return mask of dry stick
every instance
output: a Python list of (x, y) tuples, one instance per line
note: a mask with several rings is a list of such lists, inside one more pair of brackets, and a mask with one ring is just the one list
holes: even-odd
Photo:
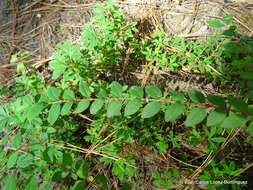
[(36, 1), (32, 3), (30, 3), (32, 4), (28, 6), (23, 9), (23, 11), (25, 11), (31, 8), (42, 1), (43, 0), (38, 0)]
[[(90, 152), (89, 150), (90, 149), (81, 148), (76, 146), (69, 143), (66, 143), (67, 146), (68, 146), (70, 147), (63, 146), (57, 144), (53, 144), (54, 146), (58, 146), (58, 147), (71, 150), (83, 153), (87, 153), (85, 154), (89, 153), (89, 152), (95, 155), (97, 155), (111, 159), (116, 161), (120, 158), (112, 157), (114, 156), (109, 156), (105, 154), (99, 153), (95, 151)], [(126, 162), (125, 164), (134, 168), (136, 168), (135, 166), (130, 164)], [(74, 148), (69, 148), (72, 147)]]
[(184, 165), (189, 166), (194, 168), (198, 168), (200, 167), (190, 164), (189, 164), (178, 159), (174, 157), (169, 154), (168, 155), (169, 157), (177, 161), (178, 162), (182, 163)]
[[(16, 61), (18, 62), (7, 64), (3, 64), (5, 65), (0, 66), (0, 70), (10, 68), (8, 67), (13, 67), (18, 65), (20, 61)], [(30, 53), (26, 56), (22, 57), (24, 58), (27, 58), (31, 56), (31, 55), (39, 50), (40, 49), (36, 49), (36, 50)], [(29, 62), (24, 62), (27, 63)]]
[(243, 169), (237, 173), (232, 177), (229, 179), (229, 181), (243, 173), (250, 168), (253, 167), (253, 163), (250, 164)]
[[(129, 59), (131, 54), (133, 50), (133, 48), (128, 48), (126, 53), (126, 57), (124, 61), (123, 68), (123, 72), (124, 72), (126, 67), (128, 64)], [(144, 22), (145, 22), (148, 16), (148, 14), (146, 14), (141, 20), (140, 24), (138, 28), (138, 32), (135, 33), (133, 37), (133, 38), (137, 38), (137, 36), (139, 36), (141, 30), (142, 30)], [(122, 29), (124, 29), (123, 27)]]
[[(227, 145), (239, 132), (242, 127), (235, 132), (232, 130), (226, 139), (225, 143), (224, 141), (219, 151), (215, 154), (214, 155), (213, 151), (210, 153), (208, 157), (200, 167), (192, 174), (191, 178), (192, 180), (196, 177), (202, 172), (204, 168), (208, 166), (208, 165), (212, 160), (213, 159), (217, 156), (219, 152), (223, 150)], [(234, 133), (234, 135), (233, 136), (230, 134)], [(230, 139), (229, 136), (232, 136)], [(212, 156), (211, 154), (212, 152)], [(209, 157), (210, 155), (210, 159)]]
[(92, 3), (88, 4), (90, 3), (85, 4), (73, 5), (65, 5), (55, 4), (45, 3), (43, 2), (42, 4), (53, 7), (64, 8), (78, 8), (89, 7), (89, 8), (97, 6), (96, 5), (96, 3)]
[(215, 156), (213, 151), (211, 151), (206, 159), (201, 165), (202, 166), (198, 166), (200, 167), (196, 170), (195, 171), (190, 177), (191, 181), (192, 180), (196, 177), (202, 172), (204, 168), (206, 168), (213, 159), (214, 157)]

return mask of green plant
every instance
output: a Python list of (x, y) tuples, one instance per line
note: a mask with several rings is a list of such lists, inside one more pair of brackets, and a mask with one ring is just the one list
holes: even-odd
[(158, 187), (162, 187), (166, 189), (170, 189), (173, 188), (173, 180), (177, 179), (181, 176), (180, 175), (179, 171), (175, 168), (167, 170), (165, 170), (161, 171), (163, 172), (155, 171), (153, 175), (154, 182), (153, 180), (154, 185)]
[[(240, 171), (240, 169), (236, 169), (235, 163), (234, 162), (230, 162), (229, 166), (226, 161), (226, 160), (222, 159), (219, 163), (215, 163), (215, 161), (212, 161), (210, 165), (209, 170), (204, 171), (204, 174), (199, 176), (199, 178), (200, 180), (209, 182), (208, 186), (207, 184), (207, 189), (213, 189), (214, 186), (216, 190), (217, 189), (230, 189), (231, 186), (233, 190), (234, 189), (237, 189), (236, 183), (234, 183), (230, 185), (229, 182), (230, 177), (233, 176)], [(233, 181), (236, 181), (236, 179), (233, 179)]]
[[(209, 71), (206, 65), (211, 64), (215, 61), (222, 66), (221, 56), (225, 55), (222, 48), (225, 42), (220, 42), (219, 36), (208, 43), (203, 45), (198, 42), (187, 42), (182, 38), (176, 37), (175, 39), (165, 38), (164, 32), (158, 31), (154, 32), (150, 41), (146, 40), (138, 41), (134, 34), (139, 31), (135, 28), (136, 23), (131, 23), (126, 20), (112, 1), (107, 1), (105, 9), (101, 4), (94, 10), (98, 13), (94, 18), (84, 29), (80, 44), (73, 45), (69, 41), (57, 46), (60, 48), (53, 55), (53, 59), (49, 64), (52, 71), (52, 82), (47, 81), (32, 67), (30, 73), (21, 61), (17, 69), (20, 76), (16, 78), (16, 85), (1, 87), (1, 96), (12, 90), (11, 95), (6, 98), (2, 97), (2, 104), (0, 108), (0, 132), (4, 131), (5, 135), (1, 140), (0, 159), (0, 185), (7, 189), (52, 189), (50, 182), (61, 182), (69, 189), (75, 190), (85, 188), (90, 184), (94, 184), (102, 189), (108, 188), (108, 178), (95, 166), (99, 163), (111, 170), (113, 175), (117, 176), (123, 188), (132, 188), (127, 184), (143, 172), (138, 166), (138, 148), (143, 147), (160, 155), (168, 153), (168, 149), (180, 148), (179, 141), (184, 140), (185, 135), (177, 131), (178, 127), (169, 126), (178, 121), (182, 123), (184, 132), (190, 134), (187, 141), (194, 145), (207, 144), (203, 151), (204, 153), (219, 152), (222, 143), (226, 143), (233, 129), (243, 129), (249, 132), (250, 139), (253, 132), (252, 109), (250, 91), (246, 91), (247, 96), (240, 98), (224, 95), (204, 95), (199, 91), (191, 90), (186, 94), (176, 91), (168, 91), (153, 85), (148, 85), (144, 87), (123, 85), (116, 81), (109, 83), (101, 75), (107, 72), (114, 72), (125, 67), (124, 58), (128, 49), (132, 49), (133, 60), (143, 59), (147, 66), (168, 67), (172, 70), (189, 66), (202, 72)], [(223, 161), (218, 164), (213, 162), (209, 171), (200, 176), (201, 179), (216, 179), (221, 176), (233, 177), (238, 171), (232, 161), (228, 167)], [(175, 178), (179, 178), (180, 173), (176, 168), (170, 170), (156, 171), (153, 176), (155, 185), (159, 187), (171, 188)], [(166, 48), (171, 43), (179, 51), (169, 54)], [(220, 57), (216, 57), (209, 54), (214, 50)], [(43, 185), (37, 182), (38, 177), (43, 178)], [(22, 54), (13, 57), (17, 60)], [(250, 77), (246, 77), (247, 81), (251, 81)], [(225, 16), (224, 21), (229, 24)], [(237, 35), (234, 30), (233, 35)]]

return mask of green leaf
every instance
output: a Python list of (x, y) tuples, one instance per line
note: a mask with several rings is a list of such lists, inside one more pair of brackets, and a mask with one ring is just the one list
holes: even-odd
[(63, 158), (62, 165), (65, 166), (71, 166), (73, 161), (70, 153), (65, 153), (63, 154)]
[(121, 101), (117, 100), (115, 100), (111, 101), (108, 105), (107, 110), (107, 117), (111, 118), (111, 117), (115, 116), (119, 116), (121, 114), (120, 112), (122, 105)]
[(52, 181), (59, 182), (62, 178), (62, 171), (61, 171), (58, 170), (54, 172), (52, 176)]
[(91, 91), (87, 83), (82, 81), (81, 81), (79, 85), (79, 90), (82, 95), (83, 96), (87, 98), (89, 98), (91, 95)]
[(247, 120), (247, 116), (244, 115), (234, 114), (230, 116), (225, 119), (221, 125), (222, 128), (229, 128), (227, 129), (237, 128), (241, 127)]
[(96, 176), (95, 180), (97, 183), (101, 183), (101, 189), (104, 190), (107, 188), (107, 179), (104, 175), (100, 175), (100, 174)]
[(55, 101), (59, 100), (60, 96), (60, 90), (54, 87), (49, 87), (47, 91), (47, 94), (49, 98), (51, 101)]
[(23, 101), (24, 105), (29, 105), (29, 106), (33, 104), (34, 102), (34, 101), (33, 97), (29, 94), (27, 94), (27, 95), (23, 97)]
[(61, 114), (62, 116), (67, 115), (69, 115), (71, 113), (71, 109), (73, 104), (73, 101), (69, 101), (69, 102), (64, 103), (61, 110)]
[(17, 68), (17, 72), (18, 74), (25, 73), (25, 67), (23, 63), (21, 62), (22, 63), (18, 63)]
[(56, 79), (57, 78), (65, 71), (67, 67), (66, 63), (63, 63), (57, 60), (53, 60), (49, 62), (50, 67), (49, 68), (50, 70), (54, 70), (53, 71), (52, 79)]
[(16, 180), (16, 172), (15, 172), (12, 174), (11, 175), (7, 180), (4, 187), (5, 190), (16, 190), (16, 185), (17, 187)]
[(51, 134), (56, 132), (56, 129), (52, 127), (48, 127), (47, 129), (47, 133), (50, 134)]
[(41, 112), (45, 107), (43, 104), (39, 103), (38, 104), (32, 105), (33, 106), (29, 108), (27, 112), (27, 117), (30, 122), (36, 118)]
[(51, 186), (47, 183), (46, 183), (42, 185), (41, 190), (52, 190)]
[(18, 159), (17, 161), (17, 165), (21, 167), (22, 168), (24, 168), (30, 165), (32, 162), (34, 158), (32, 154), (22, 154)]
[(147, 96), (155, 99), (160, 99), (162, 97), (162, 93), (160, 89), (156, 86), (149, 86), (149, 85), (145, 87), (145, 91)]
[(115, 96), (116, 97), (121, 97), (122, 95), (123, 88), (121, 84), (115, 81), (113, 81), (110, 86), (111, 88), (111, 94)]
[(96, 97), (97, 97), (101, 99), (102, 99), (106, 98), (107, 94), (107, 93), (104, 89), (100, 88), (98, 94), (97, 92)]
[(82, 101), (78, 102), (77, 106), (74, 111), (73, 113), (80, 113), (86, 110), (89, 106), (90, 102), (88, 101)]
[(22, 138), (21, 134), (17, 134), (13, 139), (11, 143), (11, 147), (16, 148), (18, 148), (20, 146), (22, 139)]
[(121, 190), (132, 190), (132, 186), (130, 184), (126, 183), (124, 183), (120, 189)]
[(169, 91), (169, 93), (171, 97), (172, 100), (174, 101), (183, 102), (185, 98), (184, 94), (180, 92), (176, 91), (171, 91), (173, 90)]
[(137, 86), (132, 86), (131, 88), (130, 86), (129, 92), (132, 97), (139, 98), (143, 98), (144, 94), (143, 89)]
[(225, 141), (225, 138), (223, 137), (215, 137), (210, 139), (212, 140), (212, 141), (217, 143), (221, 143)]
[(245, 80), (253, 80), (253, 73), (251, 72), (241, 72), (240, 75), (241, 78)]
[(77, 174), (80, 178), (84, 178), (88, 177), (88, 164), (86, 163), (82, 163), (81, 167), (78, 169)]
[(166, 111), (165, 114), (165, 121), (167, 122), (174, 121), (183, 113), (184, 105), (177, 103), (173, 103), (175, 104), (172, 104), (168, 106)]
[(7, 164), (7, 168), (10, 169), (15, 166), (18, 158), (19, 154), (20, 153), (16, 152), (12, 154), (9, 158)]
[(160, 102), (151, 102), (149, 103), (144, 107), (142, 112), (141, 115), (142, 118), (148, 118), (152, 117), (157, 114), (160, 110), (161, 105)]
[(68, 89), (64, 91), (63, 95), (63, 99), (68, 100), (74, 100), (75, 98), (75, 94), (72, 90)]
[(220, 28), (226, 26), (223, 24), (218, 20), (208, 20), (207, 23), (208, 24), (212, 27), (215, 28)]
[(141, 103), (140, 100), (134, 99), (135, 100), (130, 100), (126, 105), (124, 112), (124, 116), (129, 116), (136, 113), (140, 108), (141, 107)]
[(193, 90), (189, 90), (188, 94), (190, 98), (193, 102), (200, 103), (204, 103), (205, 101), (205, 96), (200, 92), (196, 90), (192, 89)]
[(246, 97), (250, 99), (251, 100), (253, 100), (253, 90), (249, 90), (247, 93)]
[(72, 186), (70, 190), (84, 190), (86, 185), (86, 182), (83, 180), (79, 180), (75, 182), (74, 186)]
[(248, 111), (248, 105), (241, 99), (240, 98), (228, 97), (229, 102), (237, 111), (246, 112)]
[(48, 122), (52, 125), (55, 123), (58, 118), (59, 117), (61, 108), (59, 103), (55, 103), (57, 104), (53, 104), (50, 109), (49, 112), (48, 119), (47, 117)]
[(223, 97), (219, 96), (212, 95), (208, 95), (207, 98), (209, 102), (213, 104), (218, 106), (225, 107), (226, 105), (226, 103)]
[(249, 132), (253, 132), (253, 120), (249, 125), (246, 130)]
[(119, 178), (121, 177), (118, 175), (122, 175), (124, 173), (125, 167), (124, 163), (125, 161), (120, 159), (115, 162), (114, 163), (112, 170), (115, 175), (119, 176)]
[(200, 123), (205, 119), (206, 115), (206, 110), (204, 108), (198, 107), (200, 108), (193, 108), (188, 116), (187, 115), (186, 122), (186, 126), (191, 127), (196, 125)]
[(26, 185), (25, 190), (38, 190), (38, 186), (35, 176), (33, 176), (29, 179), (29, 183)]
[(224, 109), (220, 108), (217, 108), (213, 110), (212, 111), (209, 115), (207, 119), (207, 126), (214, 126), (220, 123), (225, 119), (226, 115), (226, 111)]
[(94, 115), (95, 114), (102, 108), (104, 104), (104, 100), (98, 99), (94, 101), (91, 105), (90, 109), (90, 113)]
[(4, 145), (8, 142), (9, 136), (10, 135), (6, 135), (1, 139), (0, 144), (0, 145)]

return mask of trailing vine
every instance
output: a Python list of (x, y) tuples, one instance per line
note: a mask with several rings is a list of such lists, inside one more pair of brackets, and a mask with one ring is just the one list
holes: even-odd
[[(107, 1), (105, 9), (101, 4), (96, 7), (97, 16), (84, 28), (80, 44), (72, 45), (69, 41), (57, 46), (60, 48), (53, 55), (53, 59), (49, 64), (49, 68), (52, 72), (52, 80), (48, 80), (33, 70), (28, 73), (22, 62), (18, 65), (17, 71), (21, 76), (16, 78), (15, 85), (0, 88), (2, 96), (11, 90), (13, 95), (3, 97), (0, 109), (0, 130), (5, 133), (0, 144), (3, 148), (0, 152), (0, 185), (6, 189), (52, 189), (51, 182), (59, 182), (64, 180), (68, 189), (76, 190), (85, 188), (89, 183), (98, 183), (100, 189), (107, 189), (107, 178), (98, 171), (96, 176), (91, 176), (90, 171), (99, 159), (104, 165), (112, 164), (112, 171), (122, 183), (128, 182), (127, 177), (133, 177), (141, 172), (137, 165), (138, 157), (132, 153), (130, 149), (144, 145), (154, 149), (159, 154), (166, 154), (169, 147), (178, 148), (182, 146), (180, 142), (183, 138), (195, 147), (203, 142), (207, 144), (200, 149), (214, 159), (228, 144), (231, 140), (230, 136), (243, 130), (249, 132), (249, 139), (253, 134), (253, 121), (252, 93), (248, 84), (245, 97), (235, 97), (228, 95), (205, 95), (195, 89), (189, 90), (187, 94), (177, 91), (162, 89), (153, 85), (137, 86), (127, 86), (115, 81), (109, 84), (98, 79), (100, 74), (127, 68), (128, 64), (123, 58), (130, 57), (124, 53), (129, 52), (137, 55), (133, 59), (137, 61), (141, 59), (145, 60), (148, 73), (151, 65), (159, 67), (167, 67), (169, 59), (177, 59), (188, 51), (193, 53), (187, 57), (188, 62), (196, 52), (182, 48), (184, 40), (174, 42), (181, 51), (173, 58), (166, 54), (166, 48), (172, 39), (163, 38), (164, 33), (160, 31), (155, 31), (152, 37), (154, 44), (145, 39), (140, 41), (133, 35), (138, 32), (135, 23), (131, 23), (125, 19), (113, 2)], [(191, 172), (189, 179), (199, 175), (201, 180), (211, 180), (235, 178), (242, 170), (237, 168), (233, 162), (228, 163), (223, 159), (218, 167), (213, 159), (210, 171), (203, 174)], [(171, 179), (180, 179), (180, 171), (176, 168), (164, 171), (155, 171), (153, 177), (155, 186), (170, 188), (176, 185)], [(177, 121), (183, 121), (185, 130), (190, 136), (170, 130), (169, 124)], [(241, 72), (237, 67), (232, 74), (237, 74), (249, 84), (252, 80), (251, 70)], [(184, 66), (187, 60), (180, 60), (180, 64), (168, 65), (172, 70)], [(210, 72), (209, 68), (195, 64), (193, 70), (205, 71)], [(219, 57), (218, 63), (223, 70), (229, 68), (223, 68)], [(83, 125), (79, 118), (88, 122)], [(38, 175), (42, 178), (43, 182), (39, 183)], [(222, 21), (228, 21), (229, 17), (225, 17)], [(209, 23), (215, 26), (218, 21)], [(221, 56), (224, 52), (217, 50)], [(217, 170), (222, 170), (217, 175)], [(129, 187), (126, 183), (123, 187)]]

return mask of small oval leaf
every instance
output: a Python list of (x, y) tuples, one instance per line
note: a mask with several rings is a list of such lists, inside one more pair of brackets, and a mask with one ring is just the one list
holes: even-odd
[(139, 98), (143, 98), (144, 94), (143, 89), (137, 86), (132, 86), (131, 88), (130, 86), (129, 92), (132, 97)]
[(189, 90), (188, 94), (190, 98), (193, 102), (200, 103), (204, 103), (205, 101), (205, 96), (200, 92), (196, 90), (192, 89), (193, 90)]
[(98, 99), (94, 101), (91, 105), (90, 109), (90, 113), (94, 115), (95, 114), (102, 108), (104, 104), (104, 100)]
[(161, 105), (160, 102), (151, 102), (149, 103), (144, 107), (142, 112), (141, 115), (142, 118), (148, 118), (152, 117), (157, 114), (160, 110)]
[(60, 96), (60, 90), (54, 87), (49, 87), (47, 91), (47, 94), (49, 98), (51, 101), (55, 101), (59, 100)]
[(15, 166), (18, 158), (19, 154), (20, 153), (16, 152), (10, 156), (7, 163), (7, 168), (10, 169)]
[(81, 101), (79, 102), (78, 102), (77, 106), (74, 111), (73, 113), (76, 113), (74, 114), (79, 113), (80, 113), (86, 110), (89, 106), (90, 102), (88, 101)]
[(61, 114), (62, 116), (67, 115), (69, 115), (71, 113), (71, 109), (73, 104), (73, 101), (69, 101), (69, 102), (64, 103), (61, 110)]
[(207, 119), (207, 126), (214, 126), (220, 123), (225, 119), (226, 115), (226, 111), (224, 109), (220, 108), (215, 108), (217, 109), (212, 110)]
[(141, 104), (140, 100), (134, 99), (136, 100), (130, 100), (126, 105), (124, 112), (124, 116), (128, 116), (134, 114), (138, 111), (141, 106)]
[(156, 86), (149, 86), (149, 85), (145, 87), (145, 91), (148, 97), (149, 97), (156, 99), (160, 99), (162, 97), (162, 93), (160, 89)]
[(63, 95), (63, 99), (68, 100), (74, 100), (75, 98), (75, 94), (72, 90), (68, 89), (64, 91)]
[(233, 106), (235, 110), (243, 112), (247, 112), (248, 110), (248, 105), (241, 99), (240, 98), (228, 97), (229, 103)]
[(244, 115), (234, 114), (230, 116), (225, 119), (221, 125), (221, 127), (230, 129), (234, 128), (238, 128), (242, 126), (247, 120), (247, 116)]
[(208, 95), (207, 98), (209, 102), (213, 104), (218, 106), (225, 107), (226, 105), (226, 103), (223, 97), (219, 96), (212, 95)]
[(165, 121), (167, 122), (174, 121), (183, 113), (184, 105), (177, 103), (175, 103), (167, 107), (167, 109), (165, 113)]
[(82, 81), (81, 81), (79, 85), (79, 90), (82, 95), (83, 96), (87, 98), (89, 98), (91, 94), (91, 92), (87, 83)]
[(121, 84), (115, 81), (113, 81), (110, 86), (111, 88), (111, 94), (112, 94), (116, 97), (121, 97), (122, 96), (123, 88)]
[(204, 108), (198, 107), (200, 108), (193, 108), (188, 116), (187, 115), (186, 122), (186, 126), (187, 126), (191, 127), (196, 125), (200, 123), (205, 119), (206, 115), (206, 110)]
[(107, 117), (111, 118), (111, 117), (115, 116), (119, 116), (121, 114), (120, 112), (122, 105), (121, 101), (117, 100), (115, 100), (111, 101), (108, 105), (107, 110)]
[(50, 124), (53, 125), (58, 118), (60, 114), (60, 110), (61, 108), (59, 103), (55, 104), (53, 104), (50, 109), (49, 112), (48, 118), (47, 119)]

